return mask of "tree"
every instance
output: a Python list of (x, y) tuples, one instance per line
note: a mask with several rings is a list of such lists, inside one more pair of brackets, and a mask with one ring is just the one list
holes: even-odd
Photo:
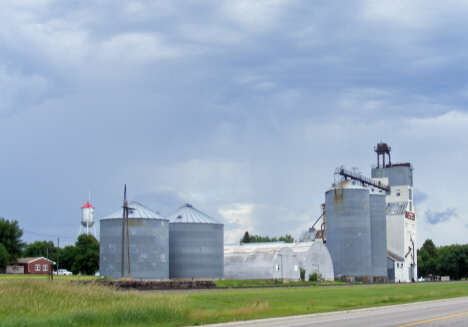
[(422, 247), (417, 251), (418, 261), (418, 276), (426, 276), (430, 274), (434, 275), (438, 275), (437, 264), (439, 256), (439, 249), (436, 247), (431, 239), (427, 239), (424, 243)]
[(421, 249), (425, 250), (431, 257), (436, 258), (437, 258), (438, 254), (438, 251), (435, 245), (431, 239), (427, 239), (424, 243)]
[(20, 229), (17, 221), (10, 221), (0, 217), (0, 243), (2, 243), (8, 252), (9, 258), (11, 261), (15, 261), (19, 257), (21, 256), (24, 244), (21, 240), (23, 233), (22, 229)]
[(6, 267), (10, 262), (10, 258), (7, 250), (5, 246), (1, 243), (0, 244), (0, 267)]
[[(48, 258), (49, 254), (49, 252), (54, 245), (52, 241), (35, 241), (35, 242), (28, 244), (26, 244), (24, 249), (23, 252), (23, 257), (44, 257)], [(56, 250), (54, 247), (54, 257), (55, 255)]]
[(75, 257), (72, 265), (71, 270), (74, 274), (82, 273), (88, 275), (93, 275), (99, 268), (99, 243), (95, 237), (90, 234), (81, 234), (75, 244)]
[[(53, 241), (36, 241), (25, 245), (22, 256), (25, 257), (44, 257), (49, 259), (57, 263), (58, 258), (61, 251), (58, 247), (55, 247)], [(56, 269), (55, 264), (53, 269)]]
[(240, 240), (240, 243), (249, 243), (251, 242), (251, 238), (249, 233), (248, 232), (247, 230), (244, 235)]
[(72, 270), (72, 268), (75, 258), (76, 254), (76, 250), (75, 246), (71, 245), (69, 245), (64, 247), (64, 248), (59, 250), (59, 266), (58, 268), (62, 269), (66, 269), (70, 271)]
[(286, 243), (293, 243), (294, 240), (290, 234), (286, 234), (288, 235), (282, 236), (278, 239), (280, 240), (278, 241), (284, 241)]
[(283, 241), (287, 243), (291, 243), (293, 242), (293, 238), (288, 234), (279, 238), (275, 237), (270, 238), (269, 236), (265, 236), (253, 235), (249, 234), (247, 230), (243, 236), (240, 240), (240, 243), (249, 243), (270, 242), (274, 242)]

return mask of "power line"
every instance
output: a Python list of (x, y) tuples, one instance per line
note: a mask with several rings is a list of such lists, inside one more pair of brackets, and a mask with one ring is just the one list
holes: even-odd
[(26, 230), (23, 229), (23, 232), (27, 233), (41, 236), (45, 236), (50, 237), (56, 239), (54, 238), (71, 239), (75, 239), (78, 237), (62, 236), (52, 235), (40, 233), (30, 231)]

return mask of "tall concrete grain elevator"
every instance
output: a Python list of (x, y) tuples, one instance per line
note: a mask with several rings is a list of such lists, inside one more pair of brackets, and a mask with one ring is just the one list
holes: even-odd
[(385, 143), (379, 143), (374, 149), (377, 154), (377, 165), (372, 165), (371, 178), (365, 177), (357, 170), (347, 170), (343, 166), (335, 170), (335, 182), (330, 190), (325, 193), (326, 229), (326, 244), (329, 250), (333, 263), (335, 277), (344, 276), (353, 277), (365, 283), (375, 281), (383, 282), (390, 280), (397, 282), (408, 282), (416, 280), (417, 276), (416, 233), (416, 214), (413, 202), (413, 166), (409, 163), (392, 164), (390, 156), (391, 148)]
[(389, 189), (386, 193), (386, 221), (388, 260), (388, 270), (392, 272), (392, 280), (404, 282), (417, 280), (416, 230), (416, 224), (417, 220), (415, 208), (413, 202), (413, 167), (409, 162), (403, 163), (392, 164), (390, 155), (391, 149), (387, 144), (382, 142), (376, 145), (374, 149), (377, 155), (377, 164), (372, 167), (371, 175), (374, 182), (388, 185)]

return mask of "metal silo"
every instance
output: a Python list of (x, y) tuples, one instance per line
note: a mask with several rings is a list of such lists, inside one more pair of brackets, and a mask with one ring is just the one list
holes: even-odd
[(170, 278), (222, 278), (224, 274), (224, 225), (212, 218), (194, 208), (189, 204), (185, 204), (168, 217), (169, 221), (169, 274)]
[(354, 182), (346, 179), (325, 193), (327, 221), (326, 224), (327, 240), (326, 244), (333, 262), (334, 272), (335, 276), (353, 276), (365, 283), (372, 281), (371, 243), (369, 190)]
[(371, 190), (369, 195), (370, 205), (370, 220), (371, 238), (372, 272), (374, 279), (378, 278), (381, 281), (387, 281), (387, 243), (386, 220), (386, 203), (385, 194), (379, 191)]
[[(130, 260), (130, 277), (137, 279), (169, 279), (169, 227), (168, 220), (137, 202), (132, 202), (127, 206), (129, 207), (128, 222), (129, 238)], [(101, 276), (116, 278), (121, 278), (122, 246), (122, 222), (123, 210), (121, 209), (114, 213), (100, 220), (100, 272)], [(125, 269), (124, 276), (127, 277), (127, 269)], [(125, 268), (127, 260), (125, 259)]]

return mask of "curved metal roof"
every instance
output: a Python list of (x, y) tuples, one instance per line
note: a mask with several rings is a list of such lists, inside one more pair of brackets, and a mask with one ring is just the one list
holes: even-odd
[(228, 254), (242, 254), (249, 255), (253, 253), (269, 253), (275, 255), (284, 248), (286, 243), (282, 241), (277, 242), (267, 242), (251, 243), (247, 243), (240, 245), (234, 244), (236, 245), (225, 245), (224, 250), (225, 255)]
[[(136, 201), (132, 201), (129, 205), (128, 203), (129, 211), (128, 218), (131, 219), (137, 218), (150, 219), (165, 219), (159, 214), (153, 211)], [(120, 218), (120, 220), (123, 216), (123, 209), (119, 209), (119, 210), (108, 216), (102, 219), (116, 219)]]
[(189, 204), (185, 204), (175, 212), (168, 217), (169, 223), (187, 223), (216, 224), (223, 225), (218, 221), (194, 208)]
[(324, 246), (322, 242), (313, 241), (311, 242), (287, 243), (283, 245), (292, 249), (296, 253), (298, 260), (298, 261), (305, 262), (309, 253), (310, 252), (315, 250), (314, 245), (319, 245), (319, 249), (321, 247), (320, 245)]

